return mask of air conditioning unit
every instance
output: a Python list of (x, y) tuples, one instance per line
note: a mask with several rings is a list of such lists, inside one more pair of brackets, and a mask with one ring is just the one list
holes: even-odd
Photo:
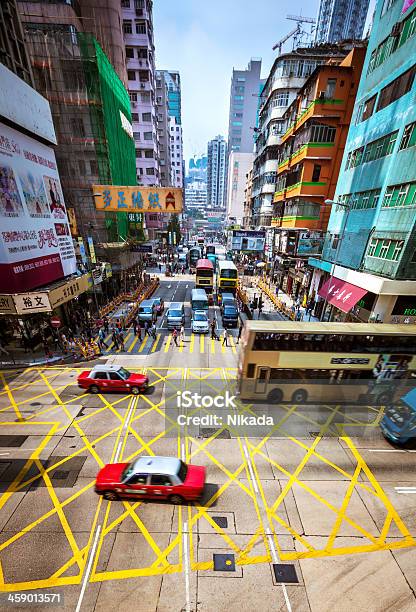
[(145, 89), (146, 87), (146, 85), (143, 81), (140, 85), (142, 89)]

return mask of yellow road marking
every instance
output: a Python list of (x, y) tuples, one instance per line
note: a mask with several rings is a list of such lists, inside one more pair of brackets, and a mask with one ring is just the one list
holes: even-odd
[(169, 350), (169, 348), (172, 341), (172, 336), (170, 333), (168, 337), (167, 337), (165, 346), (164, 351), (166, 354)]
[(221, 348), (221, 352), (224, 354), (226, 352), (226, 348), (224, 344), (224, 336), (220, 336)]
[(193, 333), (191, 333), (191, 337), (189, 351), (191, 353), (193, 353), (195, 340), (195, 334)]
[(3, 374), (4, 373), (0, 373), (0, 376), (3, 382), (3, 385), (6, 392), (8, 396), (10, 402), (16, 414), (17, 418), (19, 421), (23, 421), (23, 418), (14, 399), (13, 395), (9, 388), (9, 386)]
[(148, 338), (150, 338), (149, 336), (145, 335), (141, 344), (138, 352), (141, 353), (144, 349), (147, 343)]
[(210, 342), (211, 346), (211, 354), (215, 354), (215, 343), (216, 341), (212, 338)]
[(133, 341), (128, 349), (128, 352), (131, 352), (136, 344), (138, 340), (138, 336), (136, 335)]
[(161, 333), (158, 333), (152, 347), (151, 352), (153, 353), (155, 352), (158, 345), (159, 341), (161, 337)]
[(234, 338), (231, 334), (229, 337), (229, 339), (230, 343), (233, 354), (236, 354), (237, 352), (236, 347), (234, 342)]
[(205, 339), (204, 335), (202, 334), (200, 334), (200, 353), (204, 353)]
[(183, 340), (180, 341), (179, 352), (182, 353), (184, 348), (185, 344)]

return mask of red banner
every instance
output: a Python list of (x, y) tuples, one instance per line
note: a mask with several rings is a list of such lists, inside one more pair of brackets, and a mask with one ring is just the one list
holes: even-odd
[(27, 259), (21, 262), (4, 264), (0, 264), (0, 292), (10, 293), (27, 291), (28, 287), (33, 288), (45, 285), (61, 278), (64, 276), (60, 254), (56, 253), (31, 259)]
[(346, 313), (350, 311), (355, 305), (368, 291), (337, 278), (331, 277), (321, 288), (317, 294), (326, 299), (330, 303)]

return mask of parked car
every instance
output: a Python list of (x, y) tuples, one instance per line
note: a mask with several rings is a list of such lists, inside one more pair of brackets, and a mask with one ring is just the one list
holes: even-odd
[(193, 314), (191, 322), (191, 326), (192, 332), (197, 333), (208, 333), (210, 328), (209, 325), (209, 321), (207, 313), (204, 311), (197, 311), (199, 310), (193, 312)]
[(206, 468), (202, 466), (188, 465), (179, 459), (171, 457), (153, 456), (143, 456), (130, 463), (117, 463), (105, 465), (99, 472), (96, 478), (95, 491), (106, 499), (112, 501), (127, 497), (151, 499), (168, 499), (171, 503), (179, 504), (185, 501), (198, 500), (201, 496), (205, 487)]
[(88, 390), (93, 393), (111, 392), (111, 391), (132, 393), (134, 396), (144, 392), (148, 388), (149, 380), (146, 375), (138, 373), (132, 373), (120, 365), (97, 365), (91, 370), (82, 371), (77, 380), (79, 388)]
[(155, 297), (157, 298), (153, 298), (154, 306), (155, 304), (156, 310), (157, 316), (158, 316), (162, 314), (164, 310), (164, 300), (160, 297)]

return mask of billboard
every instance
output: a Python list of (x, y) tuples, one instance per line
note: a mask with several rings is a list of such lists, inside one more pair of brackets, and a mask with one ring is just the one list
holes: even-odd
[(76, 260), (67, 213), (64, 202), (54, 153), (52, 149), (21, 133), (0, 123), (0, 291), (13, 292), (33, 289), (72, 274), (76, 272)]
[(125, 186), (103, 185), (93, 185), (93, 191), (96, 209), (111, 212), (118, 212), (131, 213), (135, 212), (156, 213), (180, 213), (183, 209), (183, 192), (181, 188), (165, 187), (149, 187)]
[(231, 244), (229, 248), (236, 251), (251, 251), (260, 252), (265, 250), (265, 240), (266, 236), (264, 231), (244, 230), (232, 230), (231, 235)]

